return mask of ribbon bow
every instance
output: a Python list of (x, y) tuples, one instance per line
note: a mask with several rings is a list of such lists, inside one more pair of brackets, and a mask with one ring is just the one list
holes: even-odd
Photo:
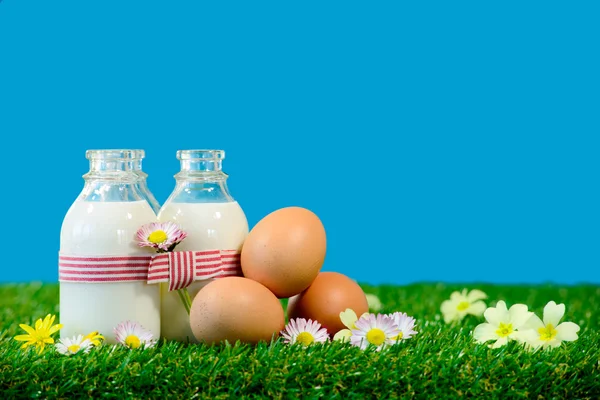
[(169, 281), (169, 291), (185, 288), (195, 281), (217, 278), (228, 276), (241, 276), (240, 255), (238, 251), (232, 250), (208, 250), (206, 251), (177, 251), (158, 254), (151, 258), (148, 273), (148, 278), (147, 282), (151, 284)]

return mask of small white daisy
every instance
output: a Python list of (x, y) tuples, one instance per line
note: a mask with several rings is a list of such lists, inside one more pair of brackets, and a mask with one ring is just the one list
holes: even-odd
[(397, 342), (411, 338), (411, 337), (419, 332), (414, 330), (416, 320), (405, 313), (399, 312), (395, 312), (389, 315), (394, 321), (400, 331), (399, 335), (393, 339), (397, 341)]
[(157, 343), (150, 331), (146, 330), (138, 323), (130, 321), (126, 321), (119, 324), (114, 330), (117, 342), (121, 343), (123, 345), (132, 349), (136, 349), (141, 347), (148, 348), (152, 347)]
[(387, 315), (381, 314), (376, 315), (371, 313), (371, 314), (362, 315), (355, 323), (355, 329), (351, 330), (352, 335), (350, 339), (351, 344), (359, 347), (365, 349), (370, 346), (375, 346), (378, 351), (386, 344), (391, 345), (395, 343), (394, 339), (400, 334), (400, 330), (391, 317)]
[(298, 318), (296, 319), (291, 319), (284, 329), (281, 333), (284, 339), (284, 343), (288, 343), (292, 344), (297, 343), (302, 345), (305, 347), (314, 342), (318, 342), (323, 343), (329, 341), (329, 335), (326, 329), (321, 327), (321, 324), (316, 321), (311, 320), (307, 320), (303, 318)]
[(160, 252), (165, 252), (172, 251), (177, 244), (186, 238), (187, 234), (178, 227), (180, 226), (171, 221), (165, 222), (155, 222), (144, 225), (137, 231), (136, 235), (139, 247), (150, 247), (155, 248)]
[(82, 335), (78, 335), (78, 336), (70, 338), (64, 338), (59, 340), (55, 345), (55, 349), (61, 354), (69, 356), (81, 352), (88, 353), (93, 345), (90, 340), (86, 338)]

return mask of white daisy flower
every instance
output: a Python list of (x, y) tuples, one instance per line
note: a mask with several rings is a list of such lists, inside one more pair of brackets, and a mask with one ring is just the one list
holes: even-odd
[(398, 336), (393, 338), (393, 340), (398, 341), (405, 340), (410, 338), (419, 332), (414, 330), (416, 320), (412, 317), (410, 317), (405, 313), (399, 312), (395, 312), (389, 315), (393, 320), (400, 332)]
[(136, 349), (141, 347), (146, 348), (152, 347), (157, 343), (150, 331), (146, 330), (138, 323), (129, 321), (121, 322), (114, 330), (116, 340), (123, 345), (132, 349)]
[(394, 338), (400, 334), (400, 330), (391, 317), (383, 314), (367, 314), (360, 317), (355, 324), (355, 329), (351, 330), (352, 335), (350, 338), (350, 343), (363, 349), (365, 349), (370, 346), (375, 346), (378, 351), (382, 349), (385, 344), (391, 345), (395, 343)]
[(527, 330), (523, 332), (523, 340), (533, 349), (553, 347), (559, 347), (563, 341), (574, 341), (578, 339), (579, 326), (572, 322), (567, 322), (559, 323), (563, 317), (565, 312), (565, 304), (557, 304), (551, 300), (544, 308), (543, 315), (543, 321), (535, 314), (530, 317), (525, 326)]
[(90, 340), (86, 338), (82, 335), (78, 335), (78, 336), (70, 338), (64, 338), (59, 340), (55, 345), (55, 349), (61, 354), (69, 356), (79, 353), (79, 352), (88, 353), (93, 345)]
[(467, 292), (467, 288), (461, 292), (455, 291), (451, 294), (450, 299), (442, 302), (440, 309), (446, 323), (462, 320), (466, 315), (470, 314), (476, 316), (480, 316), (484, 313), (486, 306), (482, 300), (487, 298), (487, 295), (483, 292), (477, 289)]
[(508, 310), (504, 301), (499, 301), (495, 307), (490, 307), (484, 311), (484, 316), (487, 322), (477, 325), (473, 332), (473, 336), (476, 341), (480, 343), (484, 343), (491, 340), (496, 342), (488, 347), (497, 348), (507, 344), (509, 340), (515, 340), (522, 341), (522, 332), (518, 332), (525, 324), (534, 313), (529, 311), (527, 305), (521, 304), (515, 304)]
[(155, 248), (160, 252), (165, 252), (172, 251), (178, 243), (185, 239), (187, 235), (178, 225), (171, 221), (165, 222), (155, 222), (144, 225), (137, 231), (136, 235), (139, 247), (150, 247)]
[(326, 329), (321, 327), (321, 324), (316, 321), (311, 320), (307, 320), (303, 318), (299, 318), (295, 319), (291, 319), (284, 329), (281, 333), (284, 339), (284, 343), (291, 343), (289, 344), (299, 343), (305, 347), (314, 342), (318, 342), (323, 343), (329, 341), (329, 335)]

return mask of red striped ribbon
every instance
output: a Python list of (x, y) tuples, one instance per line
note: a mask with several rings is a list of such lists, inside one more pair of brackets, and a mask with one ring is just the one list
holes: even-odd
[(172, 252), (143, 256), (75, 256), (59, 254), (59, 282), (97, 283), (128, 282), (146, 281), (151, 284), (169, 281), (169, 291), (185, 288), (195, 281), (231, 276), (241, 276), (240, 253), (234, 250), (210, 250), (206, 251), (192, 251)]
[(239, 252), (232, 250), (208, 250), (206, 251), (187, 251), (163, 253), (154, 256), (150, 262), (148, 273), (148, 283), (169, 282), (169, 291), (181, 289), (187, 287), (194, 281), (231, 276), (241, 276), (240, 256)]
[(146, 281), (148, 276), (148, 269), (152, 256), (72, 256), (59, 254), (59, 281), (64, 282), (94, 283), (117, 282), (127, 282)]

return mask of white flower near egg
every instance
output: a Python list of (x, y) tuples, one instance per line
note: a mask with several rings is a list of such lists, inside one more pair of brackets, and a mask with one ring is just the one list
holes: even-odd
[(329, 335), (326, 329), (321, 327), (319, 322), (302, 318), (295, 319), (291, 319), (281, 334), (284, 339), (284, 343), (293, 344), (297, 343), (305, 347), (315, 342), (323, 343), (329, 341)]

